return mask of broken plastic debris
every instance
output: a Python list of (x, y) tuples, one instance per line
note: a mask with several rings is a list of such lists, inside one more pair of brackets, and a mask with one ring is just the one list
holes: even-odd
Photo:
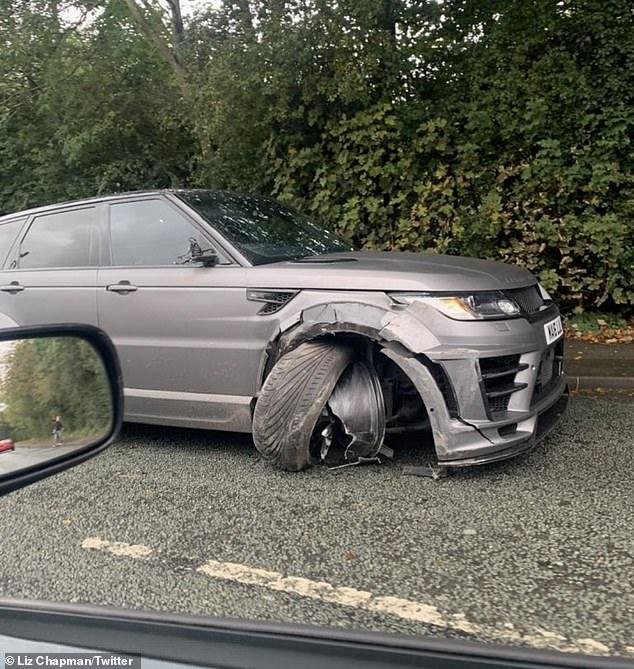
[(346, 463), (329, 468), (329, 471), (333, 471), (355, 466), (362, 464), (381, 464), (381, 460), (377, 457), (372, 457), (368, 458), (360, 456), (356, 461)]
[(388, 446), (384, 444), (383, 443), (381, 447), (379, 450), (379, 454), (390, 459), (392, 459), (394, 455), (394, 450)]
[(447, 467), (427, 465), (428, 466), (407, 466), (403, 467), (403, 474), (410, 475), (433, 478), (435, 480), (447, 477), (449, 474)]
[(322, 439), (322, 443), (320, 451), (320, 457), (322, 461), (326, 459), (328, 453), (333, 441), (333, 429), (332, 424), (328, 424), (321, 432)]

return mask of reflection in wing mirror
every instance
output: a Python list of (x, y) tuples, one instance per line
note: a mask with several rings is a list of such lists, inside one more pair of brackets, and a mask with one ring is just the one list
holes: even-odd
[(105, 333), (91, 326), (57, 325), (0, 330), (0, 494), (75, 465), (104, 449), (117, 434), (122, 419), (122, 392), (118, 360), (113, 345)]

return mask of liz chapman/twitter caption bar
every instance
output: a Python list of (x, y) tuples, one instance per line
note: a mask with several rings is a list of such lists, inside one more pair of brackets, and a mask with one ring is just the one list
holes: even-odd
[(4, 653), (4, 669), (12, 669), (20, 667), (55, 667), (59, 668), (72, 667), (90, 667), (94, 668), (119, 667), (130, 669), (141, 669), (141, 658), (133, 656), (114, 653)]

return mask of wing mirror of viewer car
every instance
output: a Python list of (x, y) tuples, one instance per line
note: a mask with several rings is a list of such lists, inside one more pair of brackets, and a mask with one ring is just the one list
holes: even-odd
[(104, 332), (92, 326), (78, 325), (53, 325), (0, 330), (0, 495), (76, 465), (102, 451), (112, 442), (121, 425), (123, 404), (121, 376), (117, 355), (110, 339)]

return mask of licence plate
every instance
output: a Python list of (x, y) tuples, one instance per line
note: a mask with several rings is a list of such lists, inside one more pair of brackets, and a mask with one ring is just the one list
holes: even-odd
[(562, 321), (560, 315), (557, 318), (544, 324), (544, 328), (546, 341), (547, 345), (549, 345), (563, 335), (563, 328)]

